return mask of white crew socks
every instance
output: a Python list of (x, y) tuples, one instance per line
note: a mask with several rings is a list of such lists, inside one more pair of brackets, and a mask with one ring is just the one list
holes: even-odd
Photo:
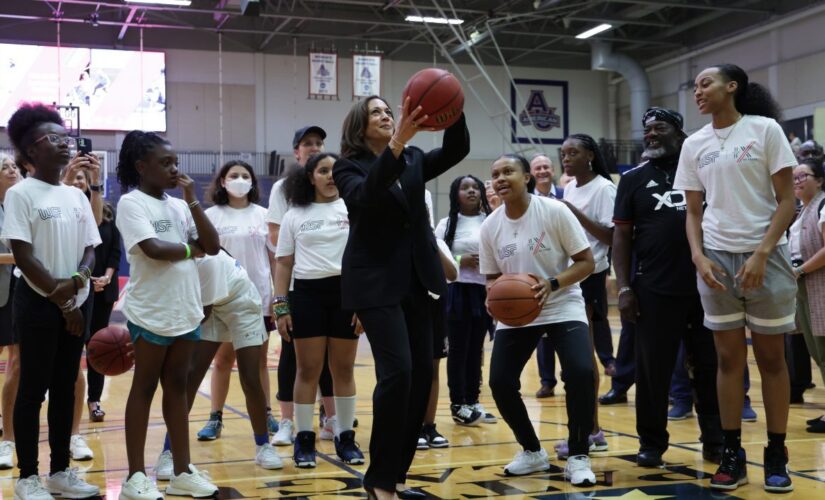
[(334, 398), (336, 409), (335, 435), (339, 436), (341, 432), (352, 430), (355, 416), (356, 396), (341, 397), (335, 396)]
[(314, 404), (306, 404), (294, 403), (294, 420), (297, 432), (313, 431), (313, 422)]

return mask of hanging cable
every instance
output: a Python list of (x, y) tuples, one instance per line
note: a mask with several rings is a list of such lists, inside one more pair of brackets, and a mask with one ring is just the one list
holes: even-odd
[(224, 122), (223, 99), (223, 84), (222, 43), (222, 32), (218, 32), (218, 78), (219, 92), (218, 99), (219, 131), (219, 160), (221, 167), (224, 163)]

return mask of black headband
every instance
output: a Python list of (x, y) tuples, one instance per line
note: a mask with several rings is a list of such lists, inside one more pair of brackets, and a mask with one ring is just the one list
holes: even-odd
[(652, 107), (647, 110), (643, 116), (642, 125), (646, 126), (649, 121), (653, 120), (660, 121), (664, 121), (672, 125), (679, 132), (684, 134), (683, 130), (684, 121), (682, 115), (678, 112), (663, 108), (657, 107)]

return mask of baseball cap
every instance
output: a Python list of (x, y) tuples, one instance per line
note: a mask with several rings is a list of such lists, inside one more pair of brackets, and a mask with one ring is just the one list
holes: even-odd
[(306, 126), (296, 130), (293, 140), (293, 148), (296, 149), (303, 138), (308, 134), (312, 133), (316, 134), (320, 136), (323, 141), (326, 137), (326, 133), (321, 127), (312, 125), (313, 126)]

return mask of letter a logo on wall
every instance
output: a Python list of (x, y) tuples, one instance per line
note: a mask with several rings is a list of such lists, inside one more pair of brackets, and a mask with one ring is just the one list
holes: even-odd
[(544, 94), (544, 90), (532, 89), (524, 109), (519, 115), (519, 121), (524, 126), (528, 126), (532, 125), (537, 129), (541, 131), (548, 131), (552, 129), (561, 127), (561, 117), (555, 113), (556, 108), (548, 106)]

